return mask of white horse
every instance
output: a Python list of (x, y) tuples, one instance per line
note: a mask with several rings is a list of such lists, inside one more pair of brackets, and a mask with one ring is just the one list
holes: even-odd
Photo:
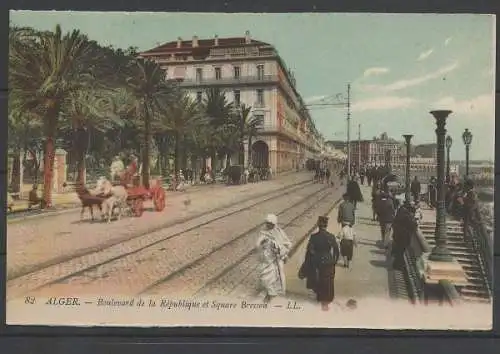
[(122, 185), (117, 186), (113, 186), (109, 180), (104, 177), (100, 177), (97, 182), (96, 190), (95, 191), (99, 194), (110, 195), (102, 204), (103, 208), (103, 217), (107, 217), (108, 224), (109, 223), (113, 214), (114, 209), (118, 207), (118, 220), (120, 220), (124, 209), (127, 207), (127, 197), (128, 195), (126, 189)]

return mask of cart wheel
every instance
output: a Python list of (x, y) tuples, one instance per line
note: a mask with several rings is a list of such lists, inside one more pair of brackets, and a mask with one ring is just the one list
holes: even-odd
[(141, 217), (144, 211), (144, 209), (143, 200), (140, 198), (136, 198), (133, 203), (132, 210), (135, 216), (137, 217)]
[(153, 201), (155, 209), (155, 210), (160, 212), (163, 211), (166, 205), (165, 196), (165, 190), (162, 188), (164, 187), (161, 187), (157, 188), (154, 194), (154, 198)]

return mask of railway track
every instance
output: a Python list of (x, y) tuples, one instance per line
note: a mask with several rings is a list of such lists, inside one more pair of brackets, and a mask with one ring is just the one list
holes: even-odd
[[(90, 289), (95, 289), (95, 294), (102, 293), (106, 288), (105, 284), (115, 290), (114, 293), (125, 293), (132, 288), (146, 289), (159, 285), (158, 281), (164, 279), (166, 274), (182, 272), (186, 265), (207, 253), (214, 252), (223, 244), (212, 231), (216, 225), (224, 231), (224, 224), (230, 219), (241, 219), (241, 213), (254, 213), (262, 217), (262, 206), (277, 210), (280, 202), (288, 203), (300, 194), (305, 194), (308, 199), (326, 189), (331, 189), (305, 182), (269, 193), (265, 196), (245, 202), (239, 202), (239, 207), (226, 207), (221, 210), (209, 212), (198, 218), (192, 218), (187, 222), (146, 234), (133, 236), (128, 240), (99, 250), (91, 254), (72, 258), (12, 279), (7, 282), (7, 300), (27, 294), (36, 294), (48, 289), (62, 289), (67, 292), (75, 285), (85, 292)], [(210, 238), (200, 237), (201, 232), (210, 235)], [(193, 245), (203, 245), (194, 250)], [(239, 223), (235, 226), (241, 229)]]
[[(258, 284), (258, 264), (257, 253), (253, 249), (242, 253), (239, 259), (231, 264), (201, 287), (192, 295), (201, 297), (209, 295), (224, 296), (253, 297), (257, 296), (261, 291)], [(303, 242), (307, 242), (309, 236), (316, 228), (316, 217), (320, 215), (327, 215), (341, 202), (340, 193), (337, 189), (335, 192), (321, 196), (314, 205), (310, 206), (299, 215), (290, 215), (286, 217), (283, 225), (286, 229), (287, 234), (292, 242), (292, 247), (288, 257), (293, 256)]]
[[(204, 296), (212, 290), (219, 290), (226, 294), (231, 293), (234, 288), (234, 283), (252, 277), (256, 270), (257, 264), (255, 248), (256, 235), (263, 223), (243, 232), (206, 254), (159, 281), (143, 291), (143, 294), (168, 295), (175, 295), (179, 287), (183, 289), (182, 296)], [(307, 198), (299, 201), (283, 210), (278, 214), (281, 226), (285, 228), (294, 246), (306, 236), (298, 230), (306, 228), (308, 232), (311, 227), (311, 214), (327, 208), (331, 209), (335, 204), (331, 197), (336, 194), (337, 189), (325, 188)], [(202, 272), (209, 274), (208, 278), (197, 276)]]
[[(60, 256), (56, 256), (44, 261), (36, 262), (23, 266), (12, 269), (7, 263), (7, 281), (22, 277), (46, 268), (52, 267), (77, 258), (81, 258), (81, 261), (85, 261), (84, 257), (89, 257), (102, 250), (111, 248), (122, 243), (142, 238), (146, 235), (170, 228), (178, 228), (184, 226), (185, 228), (184, 232), (222, 218), (247, 209), (272, 199), (276, 196), (283, 194), (292, 193), (296, 190), (312, 184), (310, 180), (295, 183), (275, 190), (271, 192), (260, 193), (223, 206), (198, 213), (194, 215), (160, 224), (138, 232), (127, 233), (118, 237), (112, 237), (89, 247), (85, 247)], [(96, 228), (105, 226), (97, 224)], [(107, 225), (105, 230), (109, 230)]]

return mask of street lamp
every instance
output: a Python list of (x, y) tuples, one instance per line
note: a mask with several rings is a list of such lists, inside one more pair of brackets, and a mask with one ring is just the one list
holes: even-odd
[(466, 176), (469, 176), (469, 157), (470, 145), (472, 141), (472, 133), (468, 130), (470, 129), (465, 129), (464, 133), (462, 134), (462, 138), (466, 148)]
[(446, 179), (449, 184), (450, 182), (450, 151), (453, 141), (451, 137), (449, 135), (446, 137), (445, 144), (447, 152), (447, 157), (446, 162), (447, 160), (446, 169)]
[(410, 189), (410, 142), (413, 135), (409, 134), (407, 134), (403, 135), (406, 143), (406, 169), (405, 176), (406, 180), (405, 191), (405, 200), (406, 202), (410, 202), (410, 198), (411, 194)]
[(435, 117), (437, 127), (435, 131), (437, 138), (437, 200), (436, 221), (435, 240), (436, 246), (433, 248), (428, 260), (435, 261), (440, 261), (449, 262), (453, 260), (452, 256), (447, 246), (446, 217), (446, 208), (445, 204), (446, 192), (444, 183), (445, 165), (444, 167), (445, 152), (444, 154), (446, 130), (445, 127), (447, 118), (452, 111), (448, 110), (438, 110), (429, 112)]

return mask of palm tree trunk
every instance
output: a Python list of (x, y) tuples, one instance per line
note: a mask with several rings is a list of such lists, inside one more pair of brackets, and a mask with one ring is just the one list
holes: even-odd
[(144, 142), (144, 146), (142, 160), (142, 182), (145, 188), (149, 190), (150, 174), (150, 149), (151, 127), (151, 123), (149, 115), (149, 110), (147, 102), (144, 107), (144, 111), (145, 115), (144, 117), (145, 123)]
[(181, 155), (180, 157), (181, 135), (177, 131), (175, 135), (174, 162), (174, 168), (175, 176), (177, 176), (179, 172), (180, 168), (180, 161)]
[(11, 179), (10, 187), (11, 189), (14, 193), (21, 192), (20, 188), (21, 182), (21, 167), (22, 169), (21, 160), (21, 153), (18, 149), (14, 153), (12, 164), (12, 168)]
[(53, 178), (53, 173), (55, 154), (54, 134), (50, 134), (49, 136), (46, 136), (45, 148), (44, 153), (44, 165), (43, 172), (44, 170), (43, 187), (43, 200), (46, 208), (52, 207), (52, 200)]
[(252, 137), (250, 134), (248, 137), (248, 157), (247, 166), (253, 165), (252, 162)]
[(55, 157), (55, 139), (57, 127), (57, 121), (59, 110), (58, 102), (53, 101), (48, 103), (44, 121), (45, 140), (44, 159), (43, 194), (43, 208), (48, 208), (52, 207), (53, 174)]

